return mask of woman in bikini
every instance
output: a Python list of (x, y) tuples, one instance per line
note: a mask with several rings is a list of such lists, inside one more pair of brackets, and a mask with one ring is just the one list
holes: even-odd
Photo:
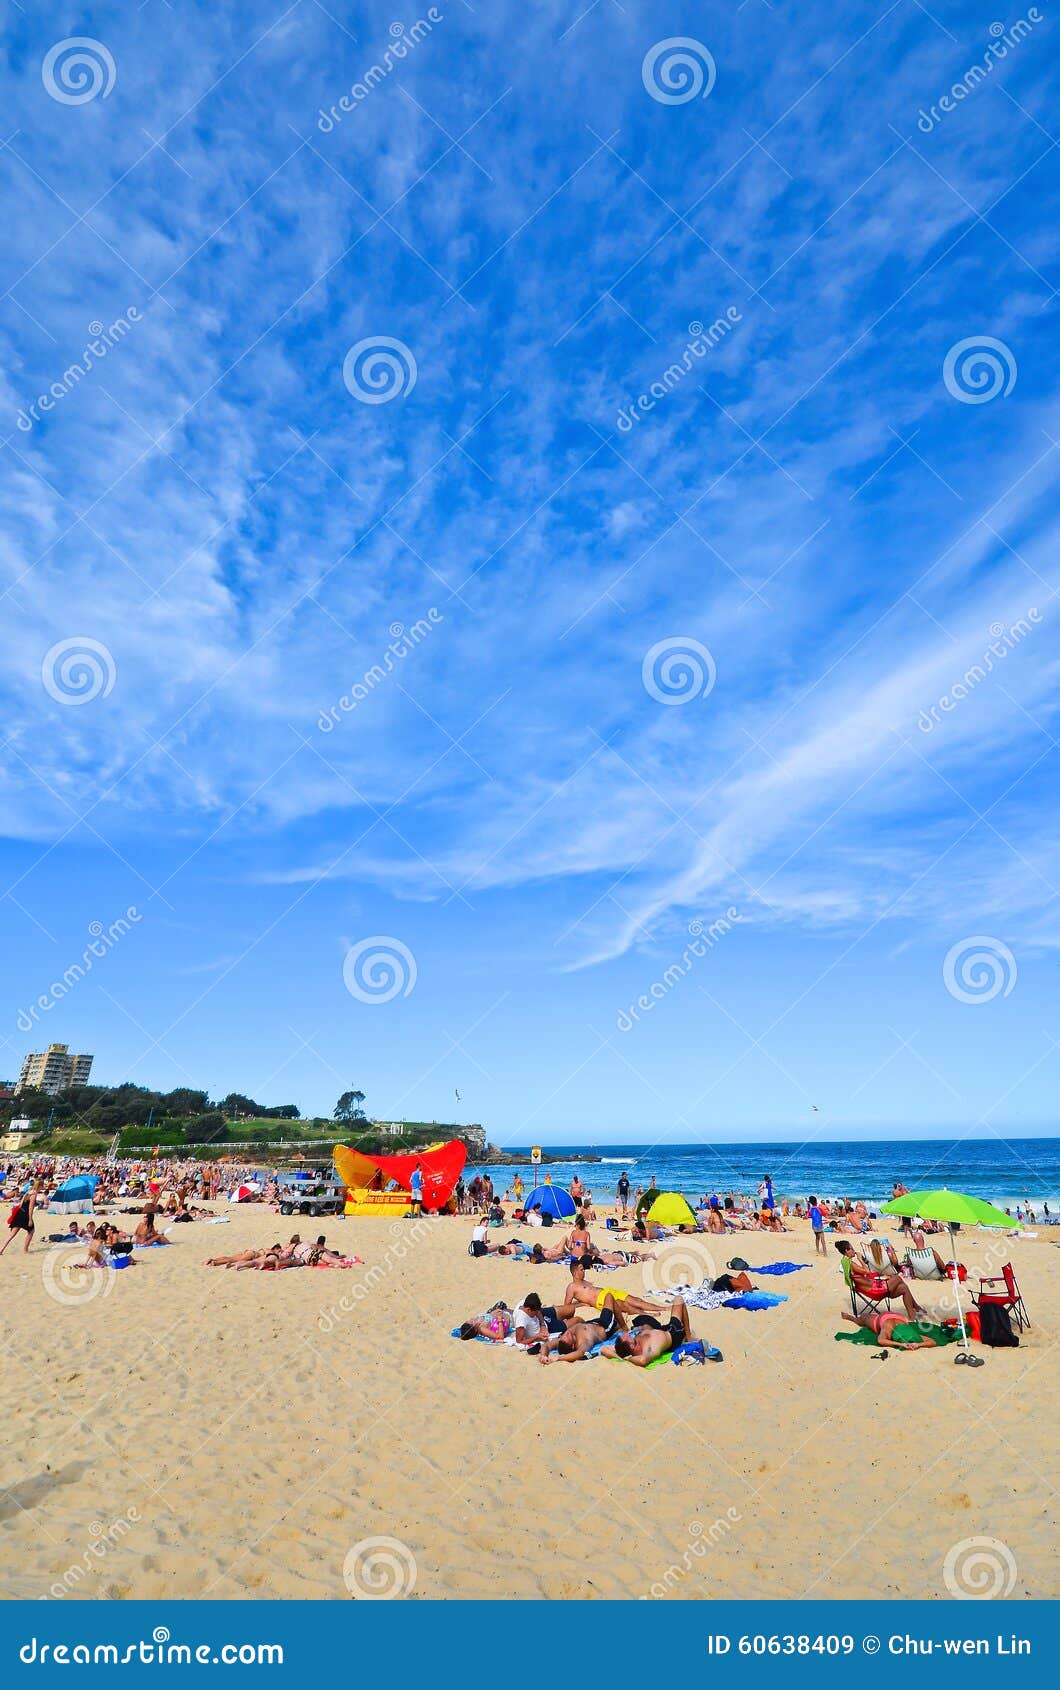
[(855, 1317), (848, 1309), (841, 1312), (843, 1319), (874, 1333), (881, 1347), (908, 1350), (917, 1350), (936, 1346), (935, 1340), (924, 1335), (919, 1342), (900, 1340), (893, 1337), (894, 1328), (909, 1321), (909, 1315), (878, 1310)]

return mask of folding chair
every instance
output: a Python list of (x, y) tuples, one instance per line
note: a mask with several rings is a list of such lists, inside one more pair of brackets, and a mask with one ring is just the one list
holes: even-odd
[[(1014, 1273), (1011, 1262), (1003, 1265), (1001, 1276), (980, 1279), (980, 1292), (974, 1300), (978, 1308), (985, 1303), (1006, 1308), (1013, 1312), (1021, 1331), (1031, 1325)], [(996, 1286), (1004, 1284), (1004, 1292), (984, 1291), (984, 1287)]]
[(853, 1264), (850, 1258), (843, 1256), (843, 1274), (850, 1294), (852, 1312), (857, 1319), (864, 1312), (873, 1312), (883, 1305), (889, 1310), (891, 1298), (885, 1290), (875, 1294), (862, 1293), (856, 1287), (853, 1275)]
[(912, 1276), (918, 1280), (942, 1280), (946, 1278), (945, 1274), (939, 1271), (934, 1250), (929, 1247), (922, 1250), (909, 1250), (907, 1259)]

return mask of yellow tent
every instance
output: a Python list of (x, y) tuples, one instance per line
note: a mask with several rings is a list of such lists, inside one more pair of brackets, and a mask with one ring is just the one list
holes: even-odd
[(695, 1226), (695, 1215), (684, 1197), (677, 1192), (665, 1192), (660, 1194), (648, 1212), (648, 1220), (666, 1226)]

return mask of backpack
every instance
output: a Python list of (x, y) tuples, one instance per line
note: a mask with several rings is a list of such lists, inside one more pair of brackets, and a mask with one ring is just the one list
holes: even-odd
[(984, 1302), (979, 1306), (981, 1342), (992, 1347), (1017, 1347), (1020, 1339), (1013, 1330), (1008, 1310), (1000, 1305)]

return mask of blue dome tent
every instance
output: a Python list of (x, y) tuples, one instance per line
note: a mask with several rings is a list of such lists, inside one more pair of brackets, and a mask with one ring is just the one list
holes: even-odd
[(525, 1210), (539, 1209), (542, 1214), (548, 1214), (558, 1219), (571, 1217), (576, 1213), (577, 1207), (574, 1200), (565, 1188), (549, 1185), (542, 1185), (535, 1189), (525, 1203)]
[(91, 1214), (93, 1210), (93, 1200), (98, 1177), (93, 1175), (77, 1175), (69, 1178), (57, 1187), (48, 1204), (48, 1214)]

